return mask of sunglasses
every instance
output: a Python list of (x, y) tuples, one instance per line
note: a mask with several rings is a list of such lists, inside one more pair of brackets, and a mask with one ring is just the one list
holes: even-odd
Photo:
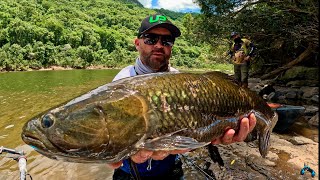
[(145, 33), (147, 34), (143, 34), (138, 37), (143, 39), (145, 44), (150, 45), (155, 45), (159, 40), (160, 38), (160, 43), (164, 46), (168, 46), (172, 47), (174, 44), (175, 38), (170, 35), (161, 35), (150, 33)]

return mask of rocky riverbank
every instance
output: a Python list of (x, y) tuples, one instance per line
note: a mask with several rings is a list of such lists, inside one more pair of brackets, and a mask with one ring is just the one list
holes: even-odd
[[(318, 161), (319, 158), (318, 153), (318, 142), (297, 134), (293, 136), (291, 135), (282, 135), (274, 133), (271, 136), (271, 147), (269, 153), (265, 159), (260, 156), (258, 149), (258, 145), (257, 141), (249, 142), (234, 143), (229, 145), (217, 145), (218, 148), (224, 163), (224, 166), (220, 166), (209, 158), (207, 150), (205, 148), (189, 153), (189, 157), (192, 157), (199, 166), (205, 169), (206, 166), (210, 165), (207, 172), (211, 172), (214, 178), (219, 180), (222, 179), (245, 179), (243, 180), (252, 179), (257, 179), (261, 180), (272, 179), (285, 179), (289, 180), (296, 179), (300, 180), (308, 179), (312, 179), (311, 173), (306, 171), (304, 175), (300, 175), (300, 170), (304, 167), (304, 163), (308, 165), (316, 172), (314, 179), (318, 179), (318, 170), (319, 166)], [(188, 179), (203, 179), (198, 170), (188, 168), (188, 161), (183, 165), (186, 166), (187, 178)]]
[(306, 122), (315, 127), (319, 127), (319, 105), (318, 107), (319, 99), (319, 89), (318, 68), (295, 67), (287, 71), (282, 77), (269, 80), (262, 80), (259, 78), (249, 78), (249, 88), (253, 91), (255, 91), (269, 102), (278, 103), (288, 105), (294, 105), (303, 106), (305, 109), (303, 116), (304, 116)]

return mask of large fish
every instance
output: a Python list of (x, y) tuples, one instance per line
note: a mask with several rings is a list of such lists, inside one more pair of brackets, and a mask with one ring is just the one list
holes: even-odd
[(36, 151), (50, 158), (76, 162), (117, 162), (130, 156), (142, 148), (152, 150), (194, 149), (207, 145), (215, 138), (222, 136), (227, 128), (239, 129), (239, 120), (250, 113), (254, 113), (257, 119), (255, 130), (258, 132), (260, 153), (264, 158), (268, 153), (270, 135), (277, 120), (277, 116), (260, 96), (248, 89), (240, 87), (230, 79), (228, 75), (218, 72), (210, 72), (205, 74), (182, 73), (157, 73), (126, 78), (101, 86), (90, 92), (74, 99), (69, 102), (27, 122), (23, 129), (22, 138), (26, 143), (34, 147)]

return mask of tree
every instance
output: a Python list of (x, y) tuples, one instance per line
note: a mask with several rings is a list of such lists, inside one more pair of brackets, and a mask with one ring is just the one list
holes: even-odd
[[(195, 0), (200, 6), (203, 13), (201, 25), (205, 28), (198, 30), (209, 36), (213, 34), (227, 38), (231, 31), (239, 31), (244, 36), (251, 38), (258, 48), (258, 57), (255, 59), (259, 61), (261, 65), (268, 64), (279, 64), (275, 67), (284, 65), (296, 59), (299, 55), (305, 51), (315, 54), (319, 46), (318, 40), (319, 36), (318, 28), (319, 26), (319, 2), (315, 0), (285, 0), (279, 1), (257, 0), (239, 1), (241, 0)], [(298, 62), (307, 61), (311, 56), (304, 56), (305, 58)], [(213, 39), (207, 37), (208, 40)]]
[[(83, 68), (89, 65), (103, 65), (109, 67), (121, 67), (133, 63), (138, 54), (133, 42), (137, 35), (137, 29), (140, 25), (142, 19), (151, 14), (158, 12), (163, 13), (169, 17), (172, 22), (180, 28), (182, 32), (182, 36), (176, 39), (172, 61), (176, 65), (191, 67), (204, 67), (206, 63), (213, 63), (218, 62), (216, 56), (210, 51), (204, 37), (203, 31), (197, 31), (197, 29), (205, 29), (200, 24), (203, 19), (198, 15), (191, 13), (189, 14), (174, 12), (162, 9), (158, 10), (143, 8), (137, 0), (32, 0), (21, 0), (17, 1), (7, 0), (1, 0), (0, 10), (0, 70), (4, 69), (9, 70), (24, 70), (30, 68), (38, 69), (42, 67), (49, 67), (53, 65), (57, 65), (67, 67)], [(209, 33), (214, 34), (208, 29)]]

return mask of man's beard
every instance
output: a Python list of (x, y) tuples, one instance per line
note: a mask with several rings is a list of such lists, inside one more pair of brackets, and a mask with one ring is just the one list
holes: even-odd
[[(143, 56), (142, 62), (153, 70), (157, 72), (163, 72), (168, 71), (169, 65), (169, 57), (167, 57), (164, 53), (162, 57), (157, 57), (156, 59), (152, 57), (152, 52), (151, 54), (147, 56)], [(151, 59), (152, 58), (154, 59)]]

